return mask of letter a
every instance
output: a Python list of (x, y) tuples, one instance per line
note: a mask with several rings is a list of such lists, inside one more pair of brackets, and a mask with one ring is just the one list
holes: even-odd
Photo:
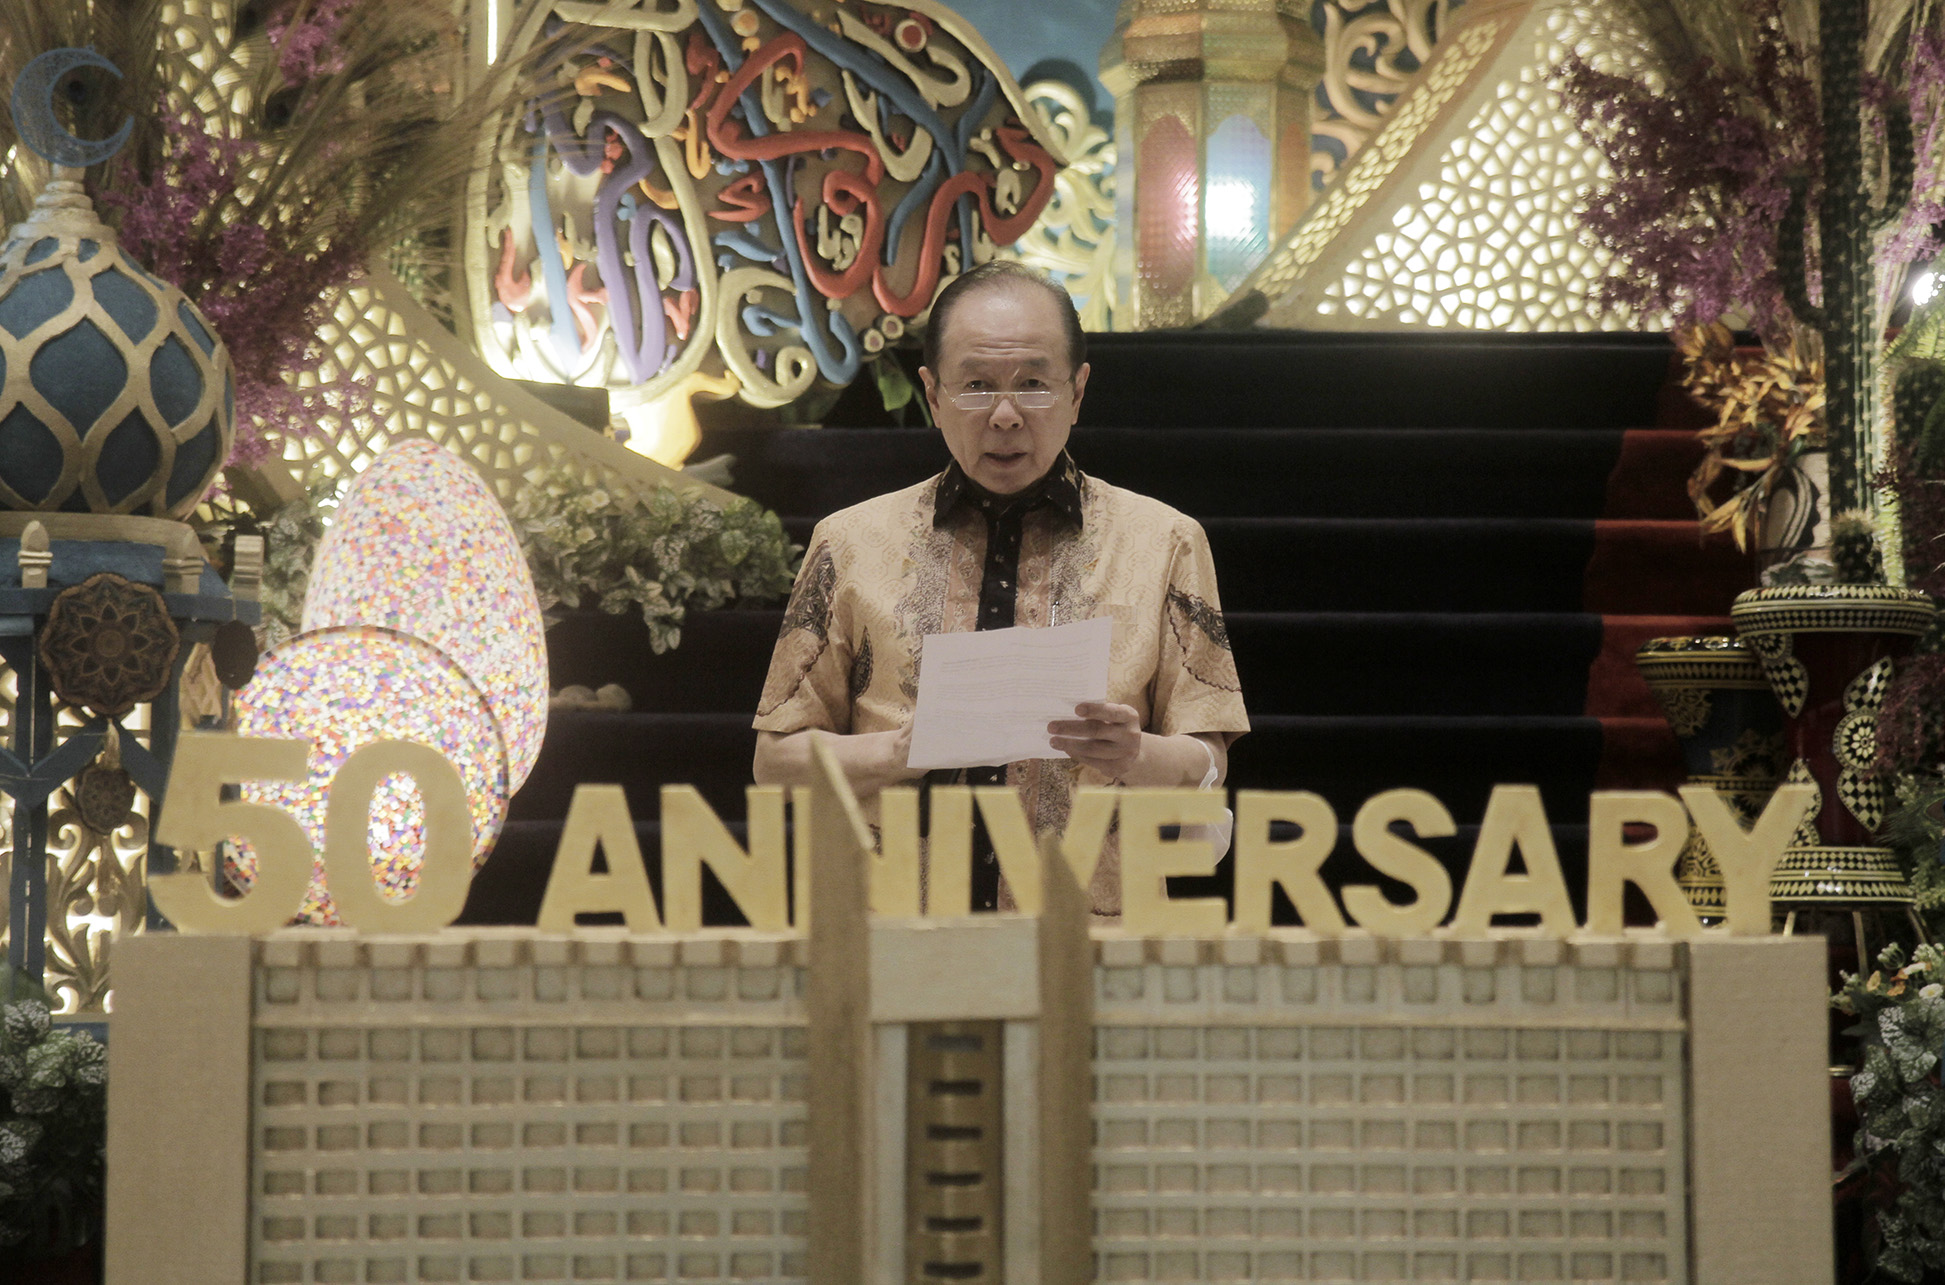
[[(664, 928), (653, 898), (623, 789), (615, 784), (581, 784), (575, 790), (535, 927), (544, 932), (568, 932), (574, 928), (577, 914), (620, 913), (631, 933), (658, 933)], [(608, 873), (594, 872), (592, 865), (597, 848), (606, 855)]]

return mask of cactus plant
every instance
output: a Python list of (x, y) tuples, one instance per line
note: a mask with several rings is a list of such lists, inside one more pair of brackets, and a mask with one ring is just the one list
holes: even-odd
[(1915, 461), (1923, 475), (1936, 475), (1945, 471), (1945, 361), (1915, 359), (1906, 362), (1896, 377), (1893, 400), (1893, 421), (1898, 441), (1911, 444), (1915, 451)]
[(1870, 508), (1869, 481), (1859, 463), (1869, 459), (1878, 340), (1877, 321), (1872, 312), (1871, 234), (1894, 219), (1910, 199), (1915, 163), (1911, 115), (1907, 104), (1891, 102), (1885, 109), (1890, 184), (1883, 204), (1873, 203), (1864, 165), (1861, 107), (1866, 0), (1821, 0), (1819, 41), (1823, 187), (1818, 209), (1818, 258), (1823, 300), (1820, 306), (1811, 303), (1805, 249), (1808, 184), (1794, 183), (1790, 207), (1779, 233), (1778, 260), (1785, 295), (1797, 318), (1824, 338), (1832, 511)]
[(1847, 585), (1882, 585), (1885, 581), (1884, 563), (1876, 539), (1875, 523), (1870, 514), (1859, 511), (1837, 514), (1832, 521), (1832, 560), (1836, 568), (1835, 583)]

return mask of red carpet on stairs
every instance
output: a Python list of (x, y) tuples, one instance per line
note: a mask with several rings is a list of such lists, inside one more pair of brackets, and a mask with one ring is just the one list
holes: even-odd
[(1703, 536), (1686, 491), (1686, 481), (1703, 454), (1692, 429), (1702, 421), (1701, 413), (1674, 382), (1678, 371), (1671, 362), (1671, 376), (1656, 404), (1660, 427), (1626, 432), (1612, 476), (1584, 582), (1584, 608), (1602, 615), (1602, 642), (1588, 673), (1585, 712), (1601, 721), (1602, 749), (1595, 785), (1600, 789), (1674, 789), (1685, 777), (1679, 746), (1634, 663), (1635, 650), (1646, 640), (1660, 636), (1734, 633), (1728, 612), (1735, 595), (1755, 584), (1755, 562), (1725, 534)]

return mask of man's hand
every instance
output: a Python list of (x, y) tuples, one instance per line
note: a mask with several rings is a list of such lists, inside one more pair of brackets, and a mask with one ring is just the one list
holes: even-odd
[(1107, 702), (1086, 702), (1077, 706), (1074, 720), (1058, 720), (1048, 724), (1048, 732), (1054, 749), (1117, 782), (1130, 775), (1140, 757), (1144, 740), (1139, 713), (1130, 706)]

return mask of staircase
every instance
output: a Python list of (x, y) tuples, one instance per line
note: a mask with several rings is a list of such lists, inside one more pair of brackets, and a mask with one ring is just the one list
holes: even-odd
[[(1084, 471), (1164, 500), (1201, 520), (1209, 535), (1253, 731), (1232, 750), (1231, 788), (1311, 789), (1335, 805), (1344, 833), (1324, 875), (1335, 883), (1374, 880), (1349, 843), (1350, 819), (1368, 796), (1402, 785), (1427, 789), (1451, 809), (1461, 832), (1424, 845), (1462, 875), (1490, 787), (1499, 782), (1539, 785), (1571, 884), (1585, 867), (1587, 793), (1596, 788), (1672, 788), (1682, 773), (1673, 740), (1630, 663), (1635, 645), (1657, 634), (1726, 631), (1729, 601), (1750, 582), (1750, 565), (1723, 540), (1701, 541), (1682, 485), (1698, 454), (1678, 399), (1666, 387), (1672, 348), (1660, 336), (1483, 336), (1164, 332), (1091, 337), (1092, 379), (1070, 448)], [(639, 620), (578, 613), (549, 633), (555, 684), (620, 682), (632, 692), (636, 713), (557, 713), (536, 771), (513, 804), (505, 838), (477, 879), (467, 921), (531, 923), (574, 783), (618, 780), (627, 790), (654, 876), (658, 785), (693, 782), (725, 817), (741, 817), (755, 734), (748, 728), (781, 616), (775, 609), (725, 611), (692, 620), (676, 653), (652, 657)], [(779, 511), (800, 543), (822, 514), (936, 473), (948, 458), (933, 429), (829, 427), (713, 432), (701, 454), (734, 453), (738, 489)]]

